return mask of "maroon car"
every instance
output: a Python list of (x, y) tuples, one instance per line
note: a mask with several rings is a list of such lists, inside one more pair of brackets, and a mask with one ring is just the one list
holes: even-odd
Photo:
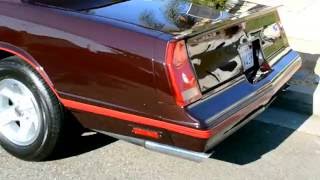
[(3, 148), (16, 157), (26, 160), (38, 161), (47, 159), (69, 134), (74, 134), (78, 132), (76, 123), (70, 120), (74, 119), (85, 128), (140, 145), (153, 150), (192, 159), (207, 157), (213, 147), (263, 111), (274, 99), (301, 65), (299, 54), (290, 49), (276, 9), (262, 5), (243, 1), (223, 1), (145, 0), (20, 0), (0, 0), (0, 141)]

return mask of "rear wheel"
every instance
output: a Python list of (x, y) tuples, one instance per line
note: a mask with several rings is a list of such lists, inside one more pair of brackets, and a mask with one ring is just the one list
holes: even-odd
[(13, 155), (21, 159), (32, 161), (40, 161), (49, 157), (58, 143), (61, 135), (62, 125), (64, 114), (63, 109), (55, 95), (35, 70), (17, 57), (14, 56), (0, 60), (0, 142), (4, 149)]

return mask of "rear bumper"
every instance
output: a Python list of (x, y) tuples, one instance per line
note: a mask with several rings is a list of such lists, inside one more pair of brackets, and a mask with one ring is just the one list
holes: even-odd
[(179, 147), (191, 150), (204, 152), (209, 150), (214, 146), (237, 130), (259, 114), (271, 103), (281, 89), (301, 66), (302, 62), (298, 53), (294, 51), (289, 51), (286, 55), (282, 56), (277, 63), (273, 65), (273, 70), (266, 78), (255, 84), (249, 83), (244, 77), (240, 78), (238, 82), (225, 90), (189, 106), (186, 108), (186, 112), (193, 118), (197, 120), (201, 126), (201, 130), (211, 135), (206, 138), (197, 138), (185, 135), (174, 133), (171, 134), (172, 139), (174, 144)]
[[(233, 133), (263, 111), (272, 101), (280, 90), (300, 67), (302, 63), (298, 53), (290, 51), (277, 59), (280, 59), (272, 66), (273, 70), (267, 77), (255, 84), (251, 84), (244, 78), (240, 79), (231, 86), (220, 92), (210, 96), (191, 105), (182, 110), (182, 113), (199, 124), (198, 128), (166, 122), (162, 120), (150, 118), (87, 104), (70, 100), (63, 99), (62, 102), (65, 106), (73, 110), (73, 114), (85, 127), (106, 133), (117, 138), (126, 140), (146, 147), (150, 149), (172, 154), (177, 155), (183, 154), (183, 156), (194, 159), (194, 157), (204, 157), (208, 155), (201, 152), (206, 152), (218, 143)], [(152, 137), (132, 133), (134, 127), (141, 128), (149, 132), (156, 133), (159, 135), (159, 140)]]

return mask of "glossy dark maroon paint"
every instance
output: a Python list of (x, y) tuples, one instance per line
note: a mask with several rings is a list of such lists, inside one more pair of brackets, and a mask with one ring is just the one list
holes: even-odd
[[(6, 16), (0, 18), (3, 22), (0, 27), (1, 44), (9, 43), (22, 52), (36, 61), (43, 68), (61, 97), (121, 111), (163, 120), (168, 122), (179, 123), (187, 126), (196, 127), (197, 123), (186, 115), (183, 110), (162, 102), (156, 94), (163, 94), (174, 106), (174, 101), (171, 96), (166, 77), (162, 75), (164, 71), (163, 62), (165, 53), (166, 41), (156, 38), (161, 32), (150, 30), (104, 18), (94, 17), (73, 12), (52, 9), (25, 4), (1, 2), (0, 13)], [(162, 50), (157, 58), (153, 57), (155, 46), (160, 46)], [(98, 121), (91, 119), (84, 125), (90, 127)], [(152, 76), (155, 68), (160, 71), (158, 76)], [(158, 78), (162, 78), (160, 82), (166, 85), (158, 84)], [(161, 91), (155, 90), (159, 85)], [(121, 129), (126, 130), (119, 126), (115, 129)], [(91, 31), (87, 27), (94, 27)]]
[[(12, 4), (5, 6), (1, 5), (1, 12), (5, 13), (14, 17), (6, 26), (14, 26), (15, 20), (26, 23), (25, 27), (20, 27), (27, 29), (21, 29), (18, 27), (1, 27), (2, 36), (1, 40), (5, 42), (10, 42), (18, 47), (28, 48), (24, 50), (37, 60), (45, 70), (61, 96), (99, 104), (104, 104), (110, 108), (122, 110), (133, 113), (150, 116), (162, 116), (154, 105), (157, 104), (156, 92), (154, 87), (156, 83), (153, 77), (153, 61), (152, 63), (154, 45), (160, 40), (136, 32), (114, 27), (108, 24), (107, 20), (102, 20), (98, 18), (93, 21), (92, 17), (70, 12), (64, 12), (38, 7), (32, 7), (28, 5)], [(88, 30), (83, 27), (94, 27), (94, 33)], [(150, 32), (150, 30), (144, 30), (150, 33), (160, 33), (158, 32)], [(43, 17), (47, 18), (43, 22)], [(40, 20), (42, 24), (37, 24)]]
[[(115, 18), (110, 17), (106, 11), (113, 6), (87, 12), (45, 7), (16, 1), (0, 0), (0, 45), (3, 49), (0, 54), (3, 57), (8, 56), (4, 49), (13, 51), (31, 60), (46, 77), (60, 98), (136, 115), (190, 128), (212, 133), (214, 135), (222, 132), (242, 119), (246, 118), (250, 113), (258, 108), (250, 105), (245, 109), (239, 110), (239, 113), (232, 114), (219, 125), (212, 127), (204, 127), (203, 123), (191, 116), (186, 109), (176, 105), (168, 75), (165, 62), (167, 43), (175, 38), (192, 36), (201, 32), (197, 28), (181, 22), (177, 23), (177, 27), (169, 28), (171, 22), (164, 22), (163, 28), (154, 28), (149, 24), (135, 22), (134, 19), (121, 20), (116, 18), (123, 18), (122, 14), (118, 14)], [(161, 128), (99, 115), (77, 110), (71, 109), (80, 122), (87, 128), (115, 133), (159, 142), (197, 151), (205, 151), (207, 142), (212, 137), (202, 138), (194, 137), (176, 132), (169, 132), (165, 127)], [(133, 127), (139, 127), (156, 131), (162, 134), (161, 139), (152, 139), (131, 133)], [(254, 103), (265, 106), (285, 82), (280, 82), (273, 92), (267, 92)], [(218, 27), (229, 26), (230, 22), (226, 20), (225, 24), (212, 22), (225, 19), (212, 19), (206, 27), (213, 29), (213, 25)], [(185, 33), (193, 28), (192, 34)], [(252, 14), (263, 6), (259, 7), (253, 10)]]

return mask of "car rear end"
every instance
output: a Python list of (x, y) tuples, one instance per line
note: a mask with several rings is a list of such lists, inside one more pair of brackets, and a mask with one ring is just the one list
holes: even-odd
[(195, 151), (200, 151), (205, 152), (209, 150), (222, 140), (227, 137), (265, 110), (283, 88), (296, 71), (301, 67), (301, 59), (298, 53), (292, 50), (289, 46), (277, 12), (275, 8), (266, 8), (258, 12), (249, 13), (240, 17), (236, 17), (222, 22), (216, 23), (214, 27), (201, 31), (195, 31), (190, 34), (176, 37), (167, 44), (166, 59), (166, 66), (168, 78), (177, 107), (184, 109), (186, 114), (199, 123), (199, 127), (193, 136), (172, 132), (171, 136), (176, 146)]

